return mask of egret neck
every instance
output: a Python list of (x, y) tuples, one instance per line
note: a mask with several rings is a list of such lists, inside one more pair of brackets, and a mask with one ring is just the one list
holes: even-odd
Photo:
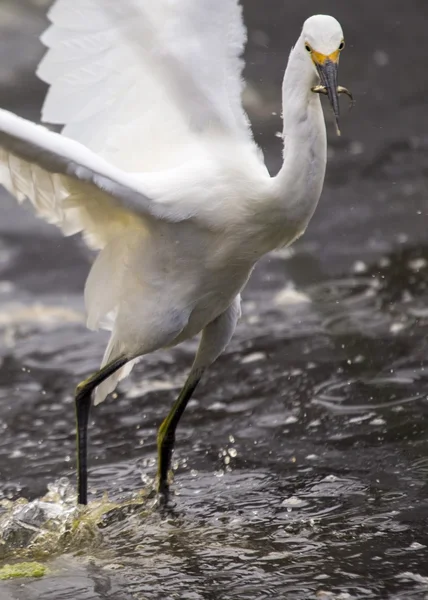
[(282, 168), (273, 180), (276, 208), (275, 217), (283, 220), (285, 230), (289, 232), (292, 239), (284, 241), (289, 243), (304, 231), (315, 209), (322, 191), (326, 167), (327, 148), (325, 123), (319, 95), (310, 90), (320, 80), (305, 49), (303, 36), (301, 36), (291, 51), (282, 86), (283, 110), (283, 137), (284, 143)]

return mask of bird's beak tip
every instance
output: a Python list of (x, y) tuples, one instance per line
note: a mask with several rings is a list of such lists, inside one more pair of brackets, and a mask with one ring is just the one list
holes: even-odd
[(340, 137), (341, 135), (341, 131), (340, 129), (338, 116), (335, 116), (335, 127), (337, 136)]

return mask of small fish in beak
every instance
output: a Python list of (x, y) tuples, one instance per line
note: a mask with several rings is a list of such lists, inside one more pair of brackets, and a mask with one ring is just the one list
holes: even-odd
[(312, 88), (313, 93), (321, 93), (327, 95), (332, 106), (335, 118), (337, 135), (340, 135), (339, 120), (340, 114), (339, 99), (339, 95), (343, 93), (347, 95), (350, 99), (350, 109), (354, 104), (353, 96), (348, 89), (337, 84), (338, 72), (338, 61), (329, 59), (327, 56), (323, 61), (314, 61), (320, 80), (321, 84)]

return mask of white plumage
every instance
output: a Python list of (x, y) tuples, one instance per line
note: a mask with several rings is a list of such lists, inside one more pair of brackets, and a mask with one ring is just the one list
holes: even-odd
[[(85, 293), (89, 328), (111, 328), (112, 334), (102, 365), (124, 356), (127, 362), (97, 387), (95, 401), (100, 402), (130, 370), (135, 359), (158, 348), (172, 346), (202, 331), (202, 342), (190, 375), (200, 372), (216, 359), (230, 340), (240, 313), (240, 293), (258, 259), (265, 253), (289, 243), (303, 233), (313, 213), (322, 190), (326, 161), (326, 131), (318, 91), (328, 92), (331, 101), (338, 98), (333, 72), (337, 74), (338, 50), (343, 34), (335, 18), (319, 15), (308, 20), (290, 56), (283, 86), (284, 110), (284, 165), (276, 177), (271, 178), (253, 138), (241, 103), (244, 32), (239, 2), (235, 0), (57, 0), (48, 14), (52, 24), (41, 38), (48, 50), (37, 72), (50, 86), (42, 112), (44, 122), (64, 125), (61, 136), (0, 109), (0, 181), (20, 201), (28, 198), (40, 216), (61, 228), (66, 236), (81, 232), (90, 247), (100, 251), (88, 278)], [(314, 89), (320, 78), (324, 86)]]
[(43, 120), (49, 123), (66, 124), (64, 134), (83, 143), (113, 164), (127, 171), (154, 171), (179, 166), (201, 152), (201, 139), (215, 129), (247, 142), (252, 138), (241, 104), (243, 62), (240, 57), (246, 38), (241, 16), (241, 9), (236, 0), (127, 0), (120, 2), (113, 0), (58, 0), (48, 14), (52, 24), (41, 39), (49, 49), (36, 74), (51, 86), (42, 111)]

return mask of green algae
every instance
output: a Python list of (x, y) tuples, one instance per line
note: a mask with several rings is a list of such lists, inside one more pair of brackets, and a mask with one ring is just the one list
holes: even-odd
[(7, 564), (0, 568), (0, 580), (6, 580), (18, 578), (41, 577), (48, 573), (47, 567), (41, 563), (37, 562), (20, 562), (22, 563)]

